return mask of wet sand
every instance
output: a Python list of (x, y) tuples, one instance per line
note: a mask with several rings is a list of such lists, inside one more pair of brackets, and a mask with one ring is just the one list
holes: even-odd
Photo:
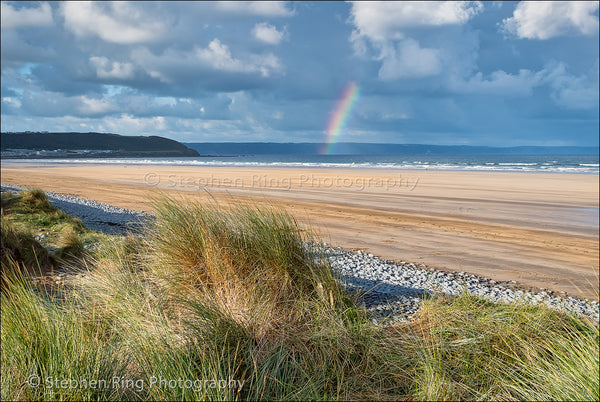
[(150, 210), (149, 198), (160, 193), (203, 200), (213, 197), (223, 202), (239, 199), (262, 203), (276, 203), (283, 206), (301, 222), (315, 227), (326, 242), (346, 248), (360, 248), (387, 259), (425, 264), (448, 270), (463, 271), (489, 277), (496, 280), (514, 280), (526, 286), (540, 287), (598, 300), (599, 254), (598, 218), (599, 196), (598, 175), (488, 172), (467, 172), (347, 169), (243, 168), (140, 165), (83, 165), (11, 162), (4, 160), (1, 169), (2, 182), (78, 196), (132, 209)]

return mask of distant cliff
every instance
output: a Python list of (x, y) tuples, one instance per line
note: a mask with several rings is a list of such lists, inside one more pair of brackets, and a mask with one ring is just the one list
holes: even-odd
[(198, 152), (176, 141), (158, 136), (123, 136), (118, 134), (69, 132), (61, 133), (39, 132), (19, 132), (17, 133), (1, 133), (0, 141), (3, 158), (75, 157), (172, 157), (199, 156)]

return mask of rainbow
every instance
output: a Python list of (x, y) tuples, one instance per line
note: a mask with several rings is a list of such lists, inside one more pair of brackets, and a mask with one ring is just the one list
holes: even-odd
[(334, 147), (351, 114), (351, 113), (359, 98), (360, 94), (360, 87), (354, 82), (350, 82), (345, 89), (342, 98), (339, 100), (335, 110), (328, 124), (327, 131), (327, 140), (321, 154), (328, 154), (332, 153)]

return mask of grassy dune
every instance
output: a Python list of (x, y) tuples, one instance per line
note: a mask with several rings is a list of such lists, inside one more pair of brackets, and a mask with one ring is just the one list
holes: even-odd
[[(455, 298), (434, 297), (426, 300), (417, 318), (411, 323), (384, 327), (373, 324), (352, 296), (345, 294), (319, 250), (310, 231), (299, 227), (291, 216), (276, 208), (260, 209), (241, 204), (233, 207), (186, 203), (164, 198), (154, 201), (155, 219), (135, 235), (123, 237), (101, 235), (59, 220), (70, 231), (61, 244), (80, 244), (69, 258), (62, 258), (56, 243), (48, 254), (56, 266), (82, 272), (59, 285), (43, 286), (31, 277), (31, 262), (18, 253), (5, 253), (3, 242), (1, 314), (1, 396), (3, 400), (158, 400), (230, 400), (234, 399), (329, 400), (369, 399), (433, 400), (598, 399), (598, 324), (538, 307), (519, 305), (495, 305), (465, 294)], [(38, 222), (17, 213), (30, 195), (26, 192), (6, 203), (3, 195), (3, 238), (6, 221), (21, 236), (31, 235)], [(41, 215), (58, 213), (45, 205)], [(23, 242), (20, 247), (29, 248), (33, 243)]]

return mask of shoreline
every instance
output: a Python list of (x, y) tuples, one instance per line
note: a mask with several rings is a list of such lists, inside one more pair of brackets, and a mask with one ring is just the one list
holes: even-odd
[[(129, 209), (149, 211), (148, 197), (163, 192), (171, 196), (207, 200), (213, 197), (222, 203), (238, 200), (282, 205), (302, 223), (315, 227), (325, 242), (349, 249), (361, 249), (392, 261), (412, 261), (448, 271), (472, 273), (500, 281), (514, 280), (527, 286), (567, 292), (576, 296), (598, 300), (598, 175), (518, 173), (425, 171), (358, 169), (311, 169), (315, 182), (301, 182), (308, 169), (207, 167), (139, 165), (52, 165), (2, 162), (2, 179), (4, 183), (75, 195)], [(339, 176), (342, 186), (327, 186), (322, 180)], [(203, 187), (198, 185), (198, 178), (208, 179), (212, 176), (218, 183)], [(151, 172), (164, 180), (152, 185), (145, 176)], [(226, 185), (225, 179), (237, 179), (240, 186)], [(396, 179), (394, 186), (384, 187), (391, 179)], [(376, 186), (375, 178), (385, 185)], [(370, 179), (370, 185), (359, 186)]]
[[(581, 170), (575, 170), (578, 168), (566, 167), (556, 168), (551, 170), (547, 168), (535, 169), (529, 168), (499, 168), (480, 165), (457, 167), (445, 167), (441, 165), (428, 166), (416, 164), (407, 165), (385, 164), (366, 162), (351, 163), (341, 162), (260, 162), (256, 161), (234, 162), (215, 161), (207, 162), (196, 160), (200, 158), (237, 158), (241, 155), (202, 155), (198, 157), (165, 158), (164, 164), (155, 158), (126, 157), (120, 158), (27, 158), (2, 158), (8, 163), (50, 166), (73, 165), (88, 166), (92, 165), (105, 166), (120, 165), (143, 166), (170, 167), (214, 168), (253, 169), (279, 169), (336, 170), (399, 171), (411, 172), (488, 173), (533, 174), (588, 175), (600, 175), (598, 164), (579, 164)], [(498, 163), (498, 165), (530, 165), (527, 163)], [(187, 159), (199, 162), (197, 163), (186, 162)], [(593, 155), (573, 155), (577, 156), (595, 156)], [(174, 160), (183, 162), (174, 164)], [(591, 167), (595, 168), (592, 170), (584, 170)]]

